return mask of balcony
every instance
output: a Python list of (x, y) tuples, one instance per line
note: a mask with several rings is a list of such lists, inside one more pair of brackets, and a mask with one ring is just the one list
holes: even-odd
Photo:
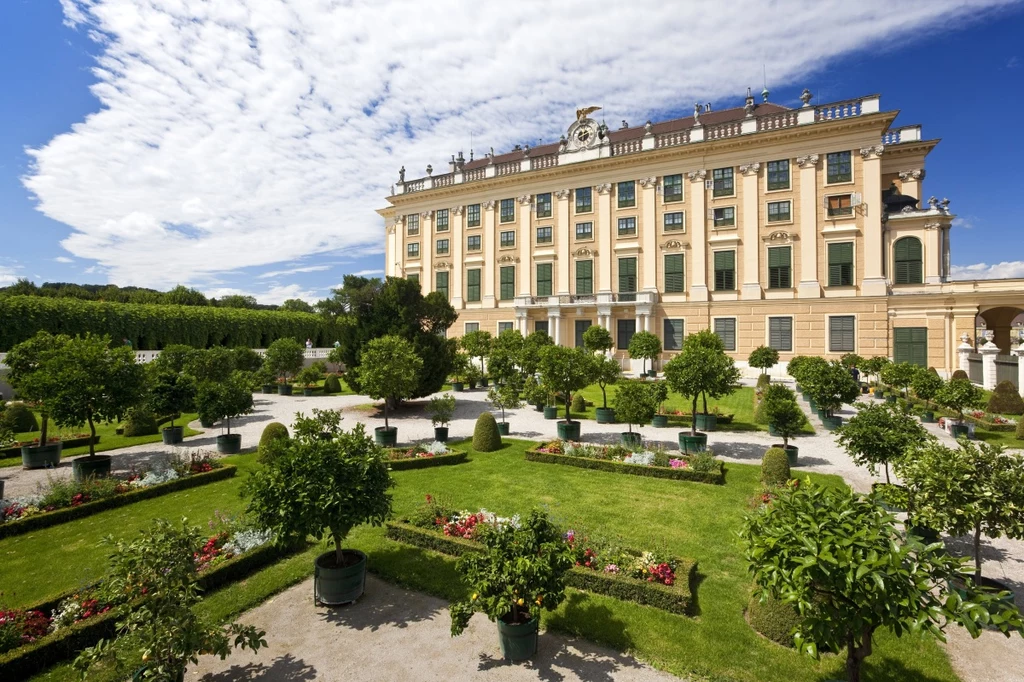
[(568, 308), (604, 305), (650, 305), (655, 303), (657, 299), (657, 292), (646, 292), (616, 293), (603, 293), (588, 295), (525, 296), (515, 297), (515, 308), (546, 308), (550, 309), (564, 307)]

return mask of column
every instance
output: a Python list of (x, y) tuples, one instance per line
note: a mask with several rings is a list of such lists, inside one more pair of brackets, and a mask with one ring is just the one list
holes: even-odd
[(657, 177), (649, 177), (640, 180), (639, 184), (641, 188), (640, 205), (640, 216), (638, 222), (638, 229), (641, 235), (643, 257), (642, 276), (642, 291), (657, 291), (658, 261), (657, 236), (658, 228), (656, 216)]
[(901, 180), (901, 193), (922, 200), (921, 191), (922, 189), (921, 184), (925, 176), (925, 169), (911, 169), (898, 172)]
[(495, 200), (489, 200), (481, 204), (483, 231), (482, 238), (484, 249), (484, 259), (482, 277), (483, 290), (482, 295), (482, 308), (492, 308), (496, 306), (495, 290), (497, 273), (495, 266), (495, 250), (497, 237), (495, 231)]
[(555, 345), (561, 345), (561, 316), (559, 310), (549, 309), (548, 318), (549, 334), (553, 340)]
[(942, 282), (941, 271), (942, 247), (942, 224), (937, 222), (925, 223), (923, 263), (924, 269), (924, 284), (938, 284)]
[(743, 246), (742, 285), (741, 297), (745, 300), (762, 298), (762, 288), (760, 284), (759, 259), (761, 247), (758, 231), (759, 219), (759, 170), (762, 164), (756, 162), (739, 166), (742, 176), (742, 194), (743, 192), (741, 234)]
[(396, 236), (398, 231), (395, 224), (386, 226), (387, 238), (385, 270), (385, 275), (388, 277), (398, 276), (396, 272), (397, 262), (398, 241)]
[(571, 191), (567, 189), (562, 189), (554, 192), (557, 203), (555, 214), (556, 220), (554, 229), (557, 246), (557, 285), (556, 294), (561, 295), (567, 295), (571, 293), (570, 284), (573, 268), (573, 262), (570, 256), (570, 246), (574, 237), (569, 215), (569, 198)]
[(463, 306), (464, 285), (463, 280), (465, 269), (463, 263), (463, 251), (465, 247), (464, 224), (464, 208), (461, 204), (449, 210), (449, 219), (451, 239), (452, 266), (451, 273), (451, 302), (456, 311), (462, 310)]
[(528, 312), (525, 310), (517, 310), (516, 313), (517, 323), (517, 327), (520, 333), (525, 336), (529, 333), (528, 328)]
[(435, 290), (435, 276), (433, 266), (433, 260), (435, 249), (432, 226), (432, 211), (425, 211), (420, 214), (421, 222), (420, 230), (421, 236), (421, 261), (422, 265), (421, 280), (421, 287), (424, 295)]
[(520, 296), (531, 296), (533, 274), (531, 220), (532, 195), (518, 196), (520, 230), (519, 230), (520, 258), (521, 265), (519, 276), (518, 288)]
[(819, 155), (813, 154), (796, 158), (799, 169), (799, 198), (800, 212), (799, 237), (800, 258), (801, 262), (798, 296), (802, 298), (818, 298), (821, 294), (817, 265), (817, 224), (818, 208), (816, 171)]
[(691, 282), (690, 301), (708, 301), (707, 270), (707, 254), (706, 231), (707, 220), (706, 211), (706, 192), (704, 185), (707, 170), (701, 169), (689, 172), (687, 176), (691, 183), (690, 187), (691, 223), (692, 234), (691, 238), (692, 256), (690, 266)]
[(609, 182), (596, 186), (598, 196), (595, 228), (598, 233), (597, 240), (599, 244), (596, 257), (599, 283), (597, 291), (606, 292), (612, 292), (612, 277), (613, 245), (611, 217), (611, 190), (612, 186)]
[(1018, 392), (1024, 397), (1024, 344), (1019, 344), (1012, 349), (1011, 354), (1017, 358), (1018, 366)]
[(983, 369), (983, 387), (988, 390), (993, 390), (997, 384), (997, 376), (996, 357), (1000, 351), (999, 347), (989, 341), (978, 348), (978, 352), (982, 355)]
[(882, 273), (883, 259), (885, 255), (883, 251), (883, 233), (881, 219), (882, 212), (881, 197), (881, 156), (884, 150), (884, 145), (876, 145), (859, 150), (863, 159), (862, 168), (862, 186), (865, 202), (863, 206), (864, 236), (864, 277), (861, 287), (861, 294), (868, 296), (884, 296), (887, 292), (886, 280)]
[(405, 244), (405, 229), (403, 216), (395, 217), (394, 227), (395, 235), (395, 248), (393, 262), (394, 277), (406, 277), (404, 262), (406, 257)]

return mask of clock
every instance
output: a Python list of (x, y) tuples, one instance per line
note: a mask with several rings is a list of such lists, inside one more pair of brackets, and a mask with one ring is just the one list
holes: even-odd
[(590, 119), (584, 119), (576, 122), (571, 126), (567, 137), (569, 143), (568, 145), (570, 150), (578, 150), (589, 149), (597, 143), (598, 139), (598, 127), (597, 123)]

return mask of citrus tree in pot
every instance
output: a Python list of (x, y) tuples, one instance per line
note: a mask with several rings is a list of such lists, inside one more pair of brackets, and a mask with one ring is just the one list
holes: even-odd
[(934, 399), (939, 390), (944, 386), (945, 382), (933, 368), (918, 367), (911, 382), (911, 388), (918, 399), (925, 401), (924, 410), (921, 415), (921, 421), (925, 423), (933, 423), (935, 420), (930, 401)]
[[(706, 449), (707, 435), (697, 429), (714, 429), (715, 421), (707, 410), (707, 397), (719, 397), (732, 393), (739, 378), (739, 371), (730, 357), (725, 354), (723, 345), (718, 336), (709, 330), (703, 330), (687, 337), (681, 352), (666, 364), (664, 370), (670, 389), (692, 400), (692, 422), (690, 434), (679, 433), (680, 449), (685, 453), (701, 452)], [(697, 402), (703, 396), (703, 414), (699, 415), (697, 411)]]
[(916, 365), (908, 362), (901, 362), (897, 363), (889, 363), (884, 366), (881, 371), (881, 378), (884, 383), (892, 388), (896, 389), (896, 394), (890, 398), (894, 401), (899, 397), (907, 398), (907, 390), (913, 380), (918, 368)]
[(302, 387), (304, 396), (311, 396), (318, 382), (323, 378), (326, 371), (326, 364), (321, 361), (312, 363), (309, 367), (302, 368), (295, 376), (296, 383)]
[(857, 405), (857, 413), (835, 431), (839, 444), (844, 447), (857, 465), (866, 467), (872, 476), (876, 476), (879, 464), (884, 468), (886, 484), (890, 484), (890, 464), (911, 456), (918, 449), (934, 439), (916, 419), (903, 413), (892, 404), (862, 403)]
[(299, 372), (303, 365), (305, 356), (304, 346), (294, 338), (281, 338), (271, 343), (266, 352), (264, 363), (274, 374), (277, 378), (278, 384), (278, 394), (283, 395), (291, 395), (292, 389), (289, 379)]
[(375, 427), (375, 439), (378, 444), (391, 447), (397, 443), (397, 429), (389, 426), (389, 410), (411, 395), (417, 387), (423, 361), (416, 352), (412, 344), (404, 338), (392, 335), (387, 335), (372, 340), (365, 345), (358, 370), (360, 384), (364, 391), (374, 400), (384, 399), (384, 427)]
[[(631, 359), (642, 359), (642, 365), (641, 376), (656, 376), (656, 371), (653, 366), (654, 360), (661, 354), (662, 350), (661, 341), (655, 334), (645, 331), (639, 331), (632, 336), (629, 343), (628, 350)], [(652, 364), (650, 371), (647, 370), (647, 361), (650, 360)]]
[(500, 435), (509, 435), (510, 426), (506, 419), (505, 411), (520, 408), (522, 403), (518, 376), (516, 378), (490, 388), (488, 392), (488, 400), (493, 407), (501, 411), (501, 421), (497, 424)]
[(779, 359), (779, 351), (768, 346), (760, 346), (752, 351), (748, 358), (748, 366), (762, 370), (761, 375), (766, 374), (769, 369), (778, 363)]
[(249, 500), (247, 509), (260, 524), (276, 532), (279, 539), (313, 536), (319, 539), (329, 537), (335, 548), (315, 559), (314, 592), (317, 603), (332, 605), (354, 602), (362, 593), (365, 585), (366, 555), (357, 550), (346, 550), (341, 547), (352, 529), (366, 523), (378, 526), (392, 515), (392, 495), (388, 492), (394, 485), (388, 470), (386, 454), (365, 432), (361, 423), (350, 432), (341, 431), (332, 440), (298, 436), (292, 439), (275, 441), (269, 463), (253, 472), (242, 490)]
[(553, 345), (545, 347), (541, 354), (539, 367), (543, 383), (564, 399), (566, 419), (557, 423), (558, 437), (564, 440), (580, 440), (580, 422), (572, 420), (571, 403), (573, 394), (589, 385), (593, 381), (596, 371), (596, 362), (595, 357), (582, 348), (571, 348)]
[(183, 437), (183, 426), (175, 426), (174, 422), (179, 414), (192, 410), (196, 395), (196, 387), (192, 377), (183, 373), (176, 373), (152, 363), (147, 369), (149, 389), (149, 408), (155, 415), (170, 415), (170, 426), (162, 429), (163, 444), (172, 445), (182, 442)]
[(40, 434), (38, 446), (24, 445), (21, 449), (23, 467), (31, 469), (59, 465), (63, 443), (58, 439), (51, 444), (49, 436), (50, 411), (47, 406), (49, 399), (59, 391), (60, 376), (45, 368), (44, 361), (69, 342), (70, 338), (64, 335), (54, 335), (41, 331), (31, 338), (11, 348), (4, 360), (9, 369), (6, 379), (17, 392), (19, 398), (37, 403), (40, 408)]
[(479, 367), (481, 386), (487, 387), (487, 378), (485, 374), (485, 361), (490, 352), (493, 342), (492, 336), (488, 331), (476, 330), (466, 333), (460, 340), (460, 345), (469, 357), (479, 359)]
[(772, 445), (783, 449), (786, 453), (790, 466), (796, 466), (798, 462), (798, 448), (794, 445), (790, 445), (789, 440), (799, 432), (807, 422), (806, 417), (796, 401), (795, 393), (787, 387), (781, 384), (769, 384), (764, 390), (763, 403), (770, 434), (782, 437), (783, 441), (782, 445)]
[(231, 419), (253, 412), (254, 404), (246, 373), (236, 370), (223, 382), (205, 382), (198, 387), (196, 399), (196, 406), (200, 414), (212, 422), (221, 421), (227, 432), (216, 436), (217, 452), (224, 454), (235, 454), (241, 450), (241, 434), (231, 432)]
[(833, 430), (842, 424), (842, 418), (833, 414), (845, 404), (853, 403), (860, 394), (859, 387), (850, 374), (838, 361), (822, 363), (809, 363), (804, 370), (804, 377), (801, 383), (805, 385), (820, 418), (826, 429)]
[(431, 418), (431, 421), (434, 428), (434, 439), (439, 442), (446, 443), (448, 438), (449, 430), (448, 426), (454, 415), (456, 404), (456, 399), (451, 393), (446, 393), (441, 396), (435, 396), (431, 398), (427, 407), (427, 411)]
[(964, 419), (964, 411), (971, 408), (977, 408), (982, 404), (984, 397), (983, 391), (977, 387), (968, 379), (951, 379), (937, 391), (934, 397), (935, 401), (941, 406), (957, 413), (957, 423), (950, 425), (950, 434), (957, 438), (969, 436), (969, 428)]
[(874, 377), (874, 383), (877, 385), (874, 394), (876, 398), (884, 398), (884, 391), (879, 384), (881, 372), (886, 366), (890, 364), (890, 360), (886, 357), (882, 356), (874, 356), (862, 362), (864, 363), (861, 366), (865, 373)]
[(464, 391), (466, 379), (469, 368), (470, 358), (466, 353), (460, 352), (456, 352), (452, 360), (451, 372), (449, 376), (453, 391), (458, 392)]
[(618, 421), (627, 424), (628, 430), (620, 433), (620, 438), (623, 445), (637, 447), (642, 443), (642, 435), (638, 432), (633, 432), (632, 427), (635, 424), (639, 426), (648, 423), (654, 416), (657, 410), (657, 397), (651, 387), (658, 384), (650, 384), (637, 380), (625, 380), (619, 384), (615, 398), (615, 411)]
[(502, 655), (507, 660), (514, 661), (530, 659), (536, 652), (541, 610), (555, 610), (565, 598), (566, 574), (575, 564), (570, 547), (565, 541), (560, 530), (540, 511), (534, 510), (520, 522), (497, 523), (481, 532), (484, 551), (467, 553), (458, 561), (456, 568), (470, 586), (472, 593), (469, 599), (453, 602), (450, 607), (452, 636), (458, 636), (465, 631), (473, 614), (480, 611), (497, 624)]

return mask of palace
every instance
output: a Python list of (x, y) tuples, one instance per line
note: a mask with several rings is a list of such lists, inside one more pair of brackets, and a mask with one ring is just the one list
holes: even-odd
[(1010, 325), (1024, 307), (1024, 280), (958, 281), (950, 280), (950, 201), (924, 197), (925, 160), (939, 140), (924, 138), (920, 124), (891, 128), (898, 111), (882, 111), (879, 95), (815, 106), (807, 90), (798, 109), (758, 101), (748, 92), (744, 106), (719, 111), (697, 104), (691, 117), (613, 130), (592, 117), (595, 108), (581, 109), (560, 142), (467, 160), (453, 155), (447, 172), (406, 181), (404, 167), (386, 208), (379, 211), (386, 224), (386, 275), (418, 280), (425, 291), (441, 291), (460, 314), (453, 333), (545, 330), (558, 344), (580, 344), (583, 331), (593, 323), (609, 328), (622, 358), (632, 335), (642, 329), (658, 334), (669, 357), (686, 334), (709, 327), (721, 336), (729, 352), (741, 363), (755, 346), (772, 345), (784, 361), (796, 354), (884, 356), (934, 367), (946, 374), (965, 364), (966, 348), (975, 352), (980, 319), (1001, 354), (1011, 353)]

